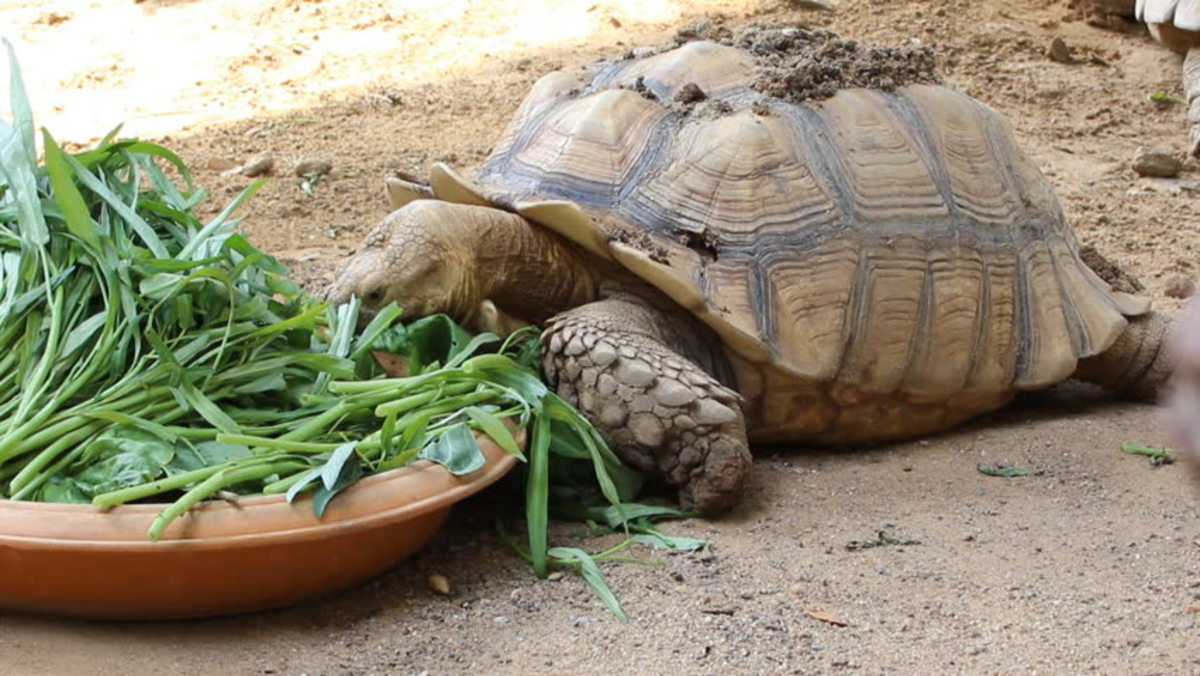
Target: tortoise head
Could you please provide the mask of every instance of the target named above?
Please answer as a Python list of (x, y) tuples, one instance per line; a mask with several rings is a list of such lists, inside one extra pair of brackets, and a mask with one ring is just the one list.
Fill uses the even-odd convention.
[(440, 201), (419, 200), (410, 203), (390, 214), (368, 234), (360, 247), (339, 265), (333, 282), (326, 291), (326, 298), (336, 304), (348, 302), (353, 295), (361, 299), (364, 316), (369, 316), (393, 301), (402, 308), (405, 319), (444, 312), (459, 319), (464, 309), (474, 307), (478, 301), (472, 302), (471, 243), (458, 236), (463, 231), (458, 221), (471, 216), (469, 208)]

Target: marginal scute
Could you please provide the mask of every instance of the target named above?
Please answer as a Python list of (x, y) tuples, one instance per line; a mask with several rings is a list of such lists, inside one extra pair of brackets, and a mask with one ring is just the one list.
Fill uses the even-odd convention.
[(519, 201), (513, 206), (517, 212), (531, 221), (545, 226), (572, 241), (582, 246), (589, 251), (604, 258), (611, 258), (604, 233), (593, 225), (589, 216), (573, 202), (561, 200), (546, 200), (542, 201)]
[(398, 209), (415, 200), (434, 198), (434, 193), (429, 186), (416, 183), (392, 176), (385, 179), (385, 190), (390, 206), (393, 210)]
[(493, 202), (485, 196), (477, 186), (460, 175), (448, 165), (438, 162), (431, 168), (430, 177), (430, 185), (437, 198), (449, 202), (472, 205), (487, 206), (492, 206)]

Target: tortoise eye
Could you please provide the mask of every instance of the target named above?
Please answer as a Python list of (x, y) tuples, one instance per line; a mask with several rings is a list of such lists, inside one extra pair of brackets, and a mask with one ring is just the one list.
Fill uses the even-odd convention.
[(384, 291), (381, 289), (375, 289), (366, 294), (365, 299), (368, 303), (372, 303), (372, 304), (380, 302), (384, 296)]

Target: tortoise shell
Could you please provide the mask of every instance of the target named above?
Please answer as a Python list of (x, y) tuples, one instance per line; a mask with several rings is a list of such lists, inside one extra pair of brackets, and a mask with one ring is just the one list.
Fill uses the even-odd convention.
[(869, 392), (941, 399), (961, 391), (999, 392), (1048, 386), (1068, 378), (1079, 360), (1107, 349), (1127, 324), (1125, 317), (1148, 311), (1148, 301), (1115, 291), (1079, 259), (1078, 246), (1048, 181), (1017, 147), (1007, 122), (991, 108), (961, 93), (935, 85), (909, 85), (892, 91), (845, 89), (828, 99), (797, 104), (765, 96), (752, 88), (756, 61), (746, 50), (698, 40), (664, 53), (546, 75), (535, 85), (472, 184), (441, 165), (431, 173), (432, 192), (440, 199), (508, 208), (635, 272), (712, 327), (736, 355), (811, 383), (836, 381)]

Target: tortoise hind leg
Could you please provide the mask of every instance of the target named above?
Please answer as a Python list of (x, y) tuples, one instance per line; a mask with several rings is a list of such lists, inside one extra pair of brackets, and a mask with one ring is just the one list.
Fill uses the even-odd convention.
[(1097, 384), (1135, 398), (1154, 399), (1162, 392), (1173, 371), (1174, 361), (1166, 345), (1172, 322), (1172, 317), (1155, 312), (1149, 312), (1143, 315), (1128, 318), (1128, 327), (1105, 352), (1080, 360), (1074, 377)]
[(694, 319), (663, 313), (635, 297), (602, 300), (584, 305), (551, 318), (544, 336), (544, 369), (559, 393), (589, 418), (621, 458), (641, 470), (658, 474), (671, 484), (680, 487), (683, 506), (706, 512), (722, 511), (734, 505), (751, 465), (744, 420), (739, 404), (740, 397), (698, 365), (718, 358), (678, 326), (690, 326)]

